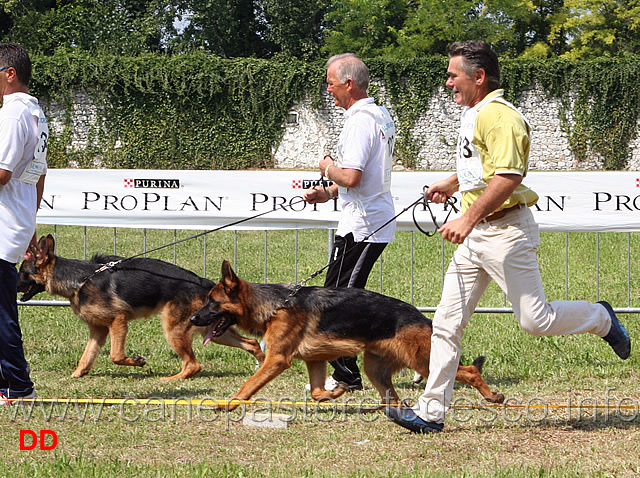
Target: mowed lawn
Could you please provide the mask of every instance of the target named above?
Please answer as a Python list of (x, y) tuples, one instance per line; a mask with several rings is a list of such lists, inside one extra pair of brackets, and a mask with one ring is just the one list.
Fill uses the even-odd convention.
[[(157, 317), (130, 323), (126, 352), (146, 357), (145, 368), (115, 366), (109, 359), (109, 340), (101, 352), (91, 373), (80, 379), (71, 378), (88, 338), (88, 329), (68, 307), (20, 306), (24, 345), (41, 402), (0, 408), (0, 432), (3, 438), (0, 476), (314, 476), (617, 476), (640, 475), (640, 392), (637, 348), (640, 331), (637, 314), (619, 314), (633, 341), (632, 356), (621, 362), (606, 343), (596, 336), (532, 337), (520, 330), (512, 313), (480, 313), (472, 317), (463, 341), (463, 363), (469, 363), (480, 354), (487, 357), (483, 374), (492, 389), (502, 392), (508, 400), (503, 407), (485, 407), (480, 395), (469, 387), (458, 385), (443, 434), (417, 437), (388, 421), (382, 411), (371, 409), (379, 396), (367, 381), (364, 390), (351, 393), (334, 403), (315, 404), (304, 390), (307, 379), (305, 364), (299, 361), (260, 391), (256, 402), (229, 413), (213, 411), (206, 400), (230, 397), (256, 369), (255, 359), (245, 352), (195, 339), (194, 350), (204, 369), (193, 379), (168, 382), (161, 379), (179, 371), (181, 362), (166, 342)], [(548, 299), (608, 300), (615, 308), (640, 307), (640, 235), (622, 233), (543, 233), (539, 256)], [(327, 231), (321, 230), (298, 231), (219, 232), (155, 251), (149, 256), (167, 260), (217, 281), (222, 260), (228, 259), (242, 278), (256, 282), (299, 282), (327, 264)], [(384, 253), (381, 267), (372, 272), (368, 288), (421, 306), (434, 307), (438, 303), (443, 270), (454, 249), (436, 238), (401, 232)], [(118, 229), (114, 247), (114, 229), (91, 228), (81, 227), (40, 227), (39, 233), (55, 233), (60, 256), (79, 259), (98, 253), (135, 255), (192, 235), (199, 231), (147, 231)], [(244, 415), (256, 412), (288, 419), (287, 428), (254, 427), (243, 424)], [(413, 372), (408, 369), (395, 377), (396, 388), (403, 398), (416, 400), (424, 386), (412, 384)], [(502, 294), (493, 284), (479, 306), (508, 307)], [(26, 447), (44, 430), (45, 449), (21, 450), (21, 434)], [(321, 286), (323, 274), (308, 283)], [(50, 298), (42, 293), (33, 300)]]

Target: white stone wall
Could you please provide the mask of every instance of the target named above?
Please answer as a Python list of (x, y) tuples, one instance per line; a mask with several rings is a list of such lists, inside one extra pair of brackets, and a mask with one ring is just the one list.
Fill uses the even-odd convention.
[[(334, 152), (343, 123), (343, 110), (335, 106), (332, 98), (325, 92), (321, 109), (317, 110), (311, 107), (311, 99), (304, 98), (291, 109), (290, 119), (297, 115), (297, 122), (283, 125), (283, 138), (273, 154), (275, 167), (285, 169), (316, 169), (319, 161), (324, 154)], [(570, 149), (566, 132), (562, 131), (560, 100), (549, 96), (539, 87), (523, 93), (518, 106), (530, 122), (533, 128), (530, 164), (531, 170), (602, 170), (602, 158), (594, 157), (582, 162), (576, 161)], [(427, 110), (419, 118), (412, 130), (408, 132), (398, 129), (398, 137), (409, 133), (418, 147), (417, 170), (455, 170), (454, 156), (458, 125), (461, 108), (453, 102), (449, 90), (443, 87), (431, 98)], [(71, 139), (70, 148), (76, 150), (85, 148), (96, 130), (102, 127), (95, 101), (85, 92), (77, 92), (73, 97), (69, 120)], [(66, 108), (64, 104), (52, 101), (43, 103), (52, 131), (59, 136), (65, 129)], [(640, 170), (640, 120), (631, 147), (632, 152), (627, 169), (635, 171)], [(376, 83), (377, 95), (397, 120), (396, 114), (388, 101), (383, 85)], [(96, 166), (100, 167), (100, 160), (96, 157)]]
[[(42, 102), (42, 106), (45, 111), (51, 132), (57, 135), (62, 135), (67, 127), (66, 121), (69, 121), (70, 141), (69, 149), (77, 151), (85, 149), (89, 144), (91, 140), (91, 135), (101, 128), (102, 122), (98, 114), (98, 108), (91, 96), (84, 91), (76, 91), (71, 100), (70, 112), (67, 114), (65, 103), (51, 100)], [(97, 168), (102, 166), (101, 158), (94, 158), (94, 164)], [(72, 163), (71, 166), (74, 167), (78, 166)]]
[[(71, 133), (71, 143), (70, 147), (75, 150), (81, 150), (88, 146), (90, 132), (92, 128), (95, 128), (98, 120), (98, 109), (93, 100), (85, 91), (77, 91), (72, 98), (70, 116), (69, 114)], [(58, 135), (64, 132), (65, 127), (66, 109), (66, 105), (58, 101), (48, 101), (43, 104), (43, 107), (46, 111), (47, 117), (51, 131)]]
[[(570, 149), (567, 134), (561, 127), (561, 118), (560, 100), (549, 96), (540, 88), (524, 91), (517, 106), (529, 120), (533, 128), (530, 161), (530, 170), (602, 170), (601, 158), (596, 157), (580, 162), (576, 161)], [(325, 93), (323, 110), (310, 113), (309, 101), (303, 101), (292, 109), (299, 113), (300, 123), (296, 126), (287, 126), (283, 141), (274, 153), (276, 168), (315, 168), (324, 151), (331, 152), (336, 143), (342, 123), (341, 110), (333, 105), (329, 95)], [(422, 114), (409, 134), (419, 147), (417, 170), (455, 170), (455, 147), (457, 140), (458, 121), (462, 108), (455, 104), (448, 89), (442, 88), (430, 100), (427, 111)], [(627, 170), (640, 170), (640, 138), (636, 138), (632, 144), (633, 152)], [(313, 118), (306, 124), (302, 123), (309, 117)], [(408, 133), (398, 130), (398, 136)], [(395, 118), (394, 111), (386, 104)], [(295, 150), (295, 156), (290, 153)]]
[(627, 170), (634, 171), (640, 171), (640, 118), (636, 128), (636, 136), (631, 142), (630, 148), (632, 152), (631, 157), (628, 162)]

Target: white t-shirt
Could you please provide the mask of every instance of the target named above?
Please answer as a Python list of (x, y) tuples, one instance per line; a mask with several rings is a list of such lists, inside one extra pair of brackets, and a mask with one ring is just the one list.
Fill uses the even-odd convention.
[(12, 179), (5, 185), (0, 187), (0, 221), (2, 228), (0, 235), (0, 259), (13, 263), (19, 262), (24, 254), (36, 228), (37, 193), (35, 184), (28, 184), (18, 180), (24, 171), (32, 162), (38, 142), (38, 120), (30, 111), (25, 102), (29, 102), (38, 105), (37, 99), (25, 93), (14, 93), (3, 97), (3, 105), (0, 109), (0, 168), (12, 172)]
[[(395, 209), (389, 188), (390, 184), (391, 158), (395, 136), (395, 128), (389, 114), (385, 108), (375, 105), (373, 98), (369, 97), (358, 101), (345, 112), (345, 123), (338, 140), (336, 165), (340, 167), (362, 171), (361, 183), (355, 188), (339, 187), (339, 203), (342, 211), (336, 234), (342, 236), (352, 233), (356, 242), (360, 242), (395, 216)], [(394, 239), (396, 223), (393, 221), (369, 238), (366, 242), (387, 243)]]

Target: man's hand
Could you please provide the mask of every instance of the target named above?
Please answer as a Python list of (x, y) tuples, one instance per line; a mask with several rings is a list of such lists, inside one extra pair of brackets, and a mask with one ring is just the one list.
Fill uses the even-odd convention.
[(327, 187), (326, 189), (320, 186), (313, 186), (305, 191), (303, 195), (303, 199), (310, 204), (323, 203), (329, 201), (329, 190)]
[(320, 162), (319, 165), (320, 175), (325, 176), (326, 171), (327, 167), (331, 166), (335, 164), (331, 156), (327, 155), (326, 154)]
[(449, 241), (454, 244), (461, 244), (469, 235), (475, 226), (475, 224), (469, 222), (464, 214), (463, 216), (455, 219), (446, 223), (438, 230), (444, 239)]
[(38, 248), (38, 244), (37, 239), (35, 231), (34, 234), (26, 251), (24, 255), (24, 259), (30, 261), (34, 261), (38, 259), (42, 259), (43, 255), (42, 251)]
[(454, 174), (448, 178), (434, 183), (430, 185), (425, 193), (425, 199), (434, 203), (443, 203), (453, 195), (458, 189), (458, 184), (457, 175)]
[(482, 220), (501, 207), (509, 198), (523, 179), (521, 175), (515, 174), (500, 174), (493, 177), (487, 186), (479, 197), (460, 218), (454, 220), (443, 225), (439, 230), (442, 234), (443, 238), (455, 244), (460, 244), (466, 239), (476, 225)]

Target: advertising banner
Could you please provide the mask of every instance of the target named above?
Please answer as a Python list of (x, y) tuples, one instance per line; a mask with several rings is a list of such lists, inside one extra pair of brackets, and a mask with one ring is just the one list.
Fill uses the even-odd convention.
[[(195, 171), (50, 169), (47, 175), (45, 190), (38, 218), (40, 224), (207, 230), (229, 225), (229, 229), (246, 230), (320, 228), (336, 228), (340, 213), (338, 200), (332, 200), (325, 204), (309, 205), (302, 200), (303, 190), (318, 183), (320, 176), (316, 171)], [(530, 172), (523, 182), (541, 196), (533, 210), (542, 231), (640, 231), (640, 172), (555, 172)], [(447, 172), (393, 172), (391, 190), (398, 214), (421, 197), (424, 187), (451, 174)], [(429, 211), (421, 204), (415, 210), (407, 210), (397, 220), (398, 230), (416, 230), (413, 215), (423, 230), (435, 229)], [(451, 211), (443, 205), (429, 204), (438, 224), (443, 222)], [(458, 216), (452, 212), (450, 219)]]

